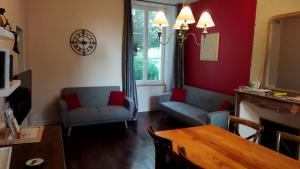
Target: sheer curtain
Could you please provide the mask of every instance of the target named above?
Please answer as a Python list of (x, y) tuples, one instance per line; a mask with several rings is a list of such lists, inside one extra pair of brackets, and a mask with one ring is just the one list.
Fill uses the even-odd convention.
[(123, 91), (125, 91), (126, 92), (128, 97), (134, 101), (135, 105), (134, 118), (133, 120), (136, 120), (137, 116), (138, 106), (137, 92), (136, 83), (134, 75), (133, 56), (133, 41), (132, 20), (132, 11), (131, 13), (132, 8), (131, 4), (131, 0), (124, 0), (124, 17), (123, 38), (123, 42), (122, 63), (122, 73)]

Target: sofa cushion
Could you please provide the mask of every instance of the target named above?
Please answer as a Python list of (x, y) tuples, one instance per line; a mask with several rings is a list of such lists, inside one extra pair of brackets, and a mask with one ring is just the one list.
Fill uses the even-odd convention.
[(69, 111), (68, 115), (67, 120), (70, 124), (84, 123), (86, 122), (90, 123), (91, 122), (95, 122), (101, 120), (101, 114), (96, 107), (82, 107), (80, 108), (74, 109), (70, 111)]
[(201, 124), (205, 124), (207, 120), (207, 114), (209, 113), (199, 108), (185, 103), (169, 101), (170, 102), (164, 102), (160, 104), (161, 108), (166, 112), (173, 111), (169, 114), (172, 116), (175, 116), (182, 120), (195, 125)]
[(98, 106), (97, 108), (101, 113), (101, 119), (104, 120), (111, 120), (120, 119), (124, 119), (128, 118), (128, 121), (131, 117), (132, 119), (132, 115), (129, 111), (129, 110), (124, 107), (120, 106)]
[(174, 88), (172, 92), (171, 98), (170, 99), (171, 101), (182, 102), (184, 103), (185, 101), (186, 93), (186, 89)]
[(62, 95), (72, 93), (76, 93), (80, 102), (82, 107), (102, 106), (103, 106), (107, 105), (111, 91), (120, 91), (120, 87), (118, 86), (101, 86), (99, 87), (80, 87), (68, 88), (64, 88), (62, 91)]
[(227, 100), (223, 102), (218, 109), (218, 111), (221, 111), (230, 110), (231, 106), (232, 106), (230, 102)]
[(111, 91), (109, 99), (108, 105), (115, 106), (123, 106), (124, 108), (125, 104), (125, 94), (126, 96), (125, 92), (117, 91)]
[(68, 94), (62, 95), (62, 99), (66, 102), (68, 109), (68, 110), (72, 110), (78, 108), (80, 108), (81, 107), (80, 102), (78, 98), (76, 93), (72, 93)]
[(234, 97), (211, 91), (206, 90), (189, 86), (186, 86), (183, 88), (187, 89), (186, 103), (200, 108), (208, 112), (213, 112), (217, 110), (222, 103), (226, 100), (227, 100), (233, 103), (234, 101)]

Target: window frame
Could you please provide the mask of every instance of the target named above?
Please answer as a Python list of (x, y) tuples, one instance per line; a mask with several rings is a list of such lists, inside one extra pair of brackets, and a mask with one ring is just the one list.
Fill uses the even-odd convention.
[[(149, 25), (148, 27), (149, 21), (149, 11), (154, 11), (159, 12), (157, 11), (162, 11), (166, 13), (167, 10), (161, 5), (145, 3), (146, 2), (138, 2), (134, 1), (133, 3), (132, 1), (132, 9), (139, 9), (144, 10), (144, 29), (145, 27), (144, 36), (144, 49), (143, 68), (143, 80), (136, 80), (136, 84), (139, 86), (154, 85), (164, 85), (165, 60), (165, 56), (166, 46), (160, 44), (161, 48), (161, 56), (160, 75), (160, 80), (147, 80), (148, 76), (148, 60), (149, 40)], [(166, 28), (163, 28), (162, 39), (164, 41), (165, 41), (166, 35)]]

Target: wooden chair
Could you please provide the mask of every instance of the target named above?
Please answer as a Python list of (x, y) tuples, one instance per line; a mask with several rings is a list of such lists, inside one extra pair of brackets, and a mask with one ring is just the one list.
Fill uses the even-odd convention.
[(152, 126), (148, 126), (147, 128), (149, 135), (153, 138), (154, 142), (155, 150), (155, 168), (158, 169), (171, 169), (173, 164), (173, 150), (172, 141), (168, 139), (160, 137), (161, 136), (156, 135), (154, 130), (153, 130)]
[(232, 132), (240, 136), (239, 129), (238, 131), (238, 126), (239, 124), (247, 126), (256, 130), (256, 133), (246, 138), (247, 139), (249, 140), (254, 139), (251, 141), (255, 142), (260, 141), (260, 137), (262, 132), (263, 132), (264, 127), (261, 125), (251, 121), (237, 117), (233, 116), (229, 116), (228, 119), (228, 130), (232, 129)]
[(178, 146), (179, 162), (178, 160), (179, 164), (177, 165), (178, 169), (200, 169), (202, 168), (198, 166), (192, 162), (188, 159), (186, 151), (184, 147), (182, 146)]
[(280, 152), (280, 147), (282, 140), (285, 140), (297, 143), (299, 146), (300, 144), (300, 136), (293, 135), (288, 133), (278, 131), (277, 134), (276, 147), (276, 151), (279, 152)]

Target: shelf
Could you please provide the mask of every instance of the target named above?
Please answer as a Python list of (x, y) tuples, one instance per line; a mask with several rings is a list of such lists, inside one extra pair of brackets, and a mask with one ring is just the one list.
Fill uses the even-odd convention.
[(6, 97), (8, 96), (14, 91), (21, 85), (21, 81), (19, 80), (12, 80), (14, 81), (10, 82), (10, 84), (9, 88), (0, 88), (0, 97)]
[(14, 40), (14, 34), (10, 32), (9, 31), (4, 29), (5, 28), (0, 27), (0, 40)]

